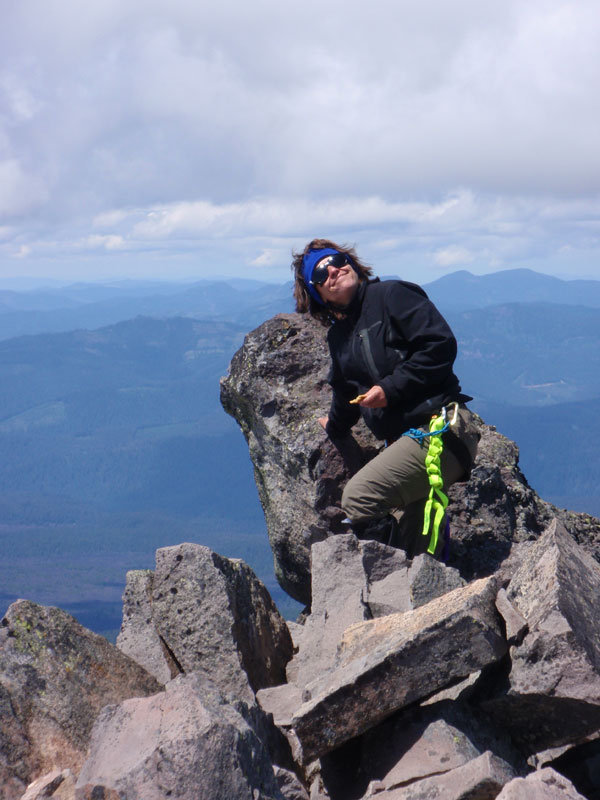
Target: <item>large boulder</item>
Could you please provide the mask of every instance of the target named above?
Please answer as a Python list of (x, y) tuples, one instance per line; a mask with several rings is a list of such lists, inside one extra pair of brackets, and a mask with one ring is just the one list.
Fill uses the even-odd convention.
[(506, 784), (497, 796), (497, 800), (585, 800), (585, 796), (580, 794), (569, 780), (551, 768), (545, 768), (529, 775), (525, 778), (516, 778)]
[[(221, 382), (221, 401), (226, 411), (235, 417), (247, 440), (266, 521), (279, 583), (291, 596), (306, 604), (310, 602), (310, 551), (313, 544), (343, 529), (339, 504), (343, 487), (350, 476), (376, 454), (380, 445), (360, 422), (345, 440), (332, 443), (316, 420), (328, 412), (331, 397), (327, 379), (329, 360), (324, 328), (306, 314), (279, 314), (248, 334), (231, 363), (229, 373)], [(518, 447), (480, 420), (481, 439), (476, 464), (468, 483), (454, 485), (450, 490), (451, 543), (450, 564), (457, 567), (466, 579), (490, 575), (503, 564), (506, 578), (518, 565), (520, 548), (538, 537), (556, 515), (560, 518), (572, 536), (600, 561), (600, 521), (586, 515), (558, 510), (536, 496), (518, 467)]]
[(3, 784), (3, 800), (20, 798), (29, 783), (59, 766), (77, 773), (85, 758), (95, 717), (106, 704), (120, 702), (126, 698), (148, 696), (160, 691), (161, 685), (139, 665), (122, 653), (104, 638), (85, 629), (69, 614), (56, 608), (43, 607), (29, 601), (19, 600), (10, 606), (0, 624), (0, 778)]
[(119, 647), (164, 679), (179, 673), (199, 672), (214, 682), (225, 696), (252, 701), (256, 690), (284, 682), (286, 665), (292, 655), (293, 645), (286, 623), (277, 610), (267, 590), (248, 565), (238, 559), (227, 559), (202, 545), (185, 543), (157, 550), (155, 573), (131, 574), (125, 596), (124, 622), (118, 641)]
[(301, 756), (304, 761), (323, 755), (377, 724), (395, 711), (501, 658), (507, 650), (495, 604), (496, 589), (494, 578), (479, 580), (435, 599), (415, 610), (386, 616), (370, 621), (356, 624), (347, 629), (342, 639), (335, 668), (304, 688), (304, 704), (293, 715), (291, 725), (301, 747)]
[(511, 730), (513, 737), (531, 753), (582, 739), (600, 730), (600, 565), (575, 543), (560, 523), (555, 519), (544, 535), (529, 549), (528, 556), (511, 581), (507, 591), (508, 598), (527, 621), (528, 631), (521, 642), (510, 648), (511, 665), (507, 686), (500, 695), (487, 701), (484, 706), (505, 726)]
[(361, 541), (352, 534), (340, 534), (313, 545), (311, 553), (312, 573), (312, 591), (311, 610), (297, 639), (297, 651), (287, 668), (287, 680), (302, 687), (331, 668), (335, 661), (337, 650), (346, 629), (355, 623), (393, 613), (409, 611), (463, 584), (457, 571), (438, 562), (427, 554), (420, 555), (411, 562), (402, 551), (371, 540)]
[(132, 570), (127, 572), (125, 590), (123, 596), (122, 624), (116, 643), (119, 649), (141, 665), (161, 683), (164, 684), (181, 673), (181, 669), (158, 632), (153, 616), (153, 607), (152, 596), (154, 581), (154, 573), (150, 570)]
[(247, 439), (260, 500), (264, 511), (274, 559), (275, 573), (282, 588), (297, 600), (306, 604), (310, 603), (310, 552), (312, 544), (343, 530), (339, 501), (344, 484), (354, 472), (376, 453), (377, 443), (363, 425), (357, 426), (354, 439), (350, 439), (337, 449), (325, 435), (317, 419), (328, 411), (331, 391), (326, 381), (329, 361), (324, 328), (299, 314), (279, 314), (246, 336), (243, 347), (233, 356), (228, 376), (221, 381), (221, 399), (224, 409), (236, 419)]
[(376, 782), (365, 796), (364, 800), (375, 798), (379, 800), (492, 800), (514, 776), (514, 772), (505, 761), (487, 752), (474, 759), (441, 774), (430, 776), (404, 786), (400, 785), (389, 790), (380, 787)]
[(153, 616), (152, 605), (152, 590), (154, 586), (154, 572), (149, 569), (135, 569), (129, 571), (125, 577), (125, 590), (123, 594), (123, 619), (117, 640), (117, 646), (121, 652), (127, 655), (143, 667), (163, 685), (181, 673), (181, 669), (157, 631)]
[(270, 757), (256, 733), (239, 712), (225, 701), (215, 688), (198, 674), (177, 677), (167, 685), (165, 692), (150, 698), (128, 700), (105, 708), (97, 719), (91, 738), (90, 754), (80, 773), (76, 790), (77, 800), (95, 800), (99, 798), (141, 798), (145, 800), (162, 800), (169, 797), (185, 800), (208, 798), (212, 800), (254, 800), (258, 797), (264, 800), (282, 800)]
[(454, 770), (465, 766), (487, 753), (498, 760), (486, 763), (504, 763), (503, 776), (508, 778), (528, 772), (524, 761), (515, 750), (509, 738), (492, 725), (486, 715), (464, 702), (447, 699), (409, 706), (345, 745), (321, 759), (323, 780), (332, 798), (354, 799), (370, 793), (380, 797), (380, 793), (397, 791), (400, 787), (423, 787), (423, 781), (434, 777), (438, 786), (456, 784)]

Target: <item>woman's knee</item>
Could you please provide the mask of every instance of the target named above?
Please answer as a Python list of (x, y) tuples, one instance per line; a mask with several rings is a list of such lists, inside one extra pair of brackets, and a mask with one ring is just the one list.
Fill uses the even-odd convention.
[(358, 473), (348, 481), (342, 492), (341, 505), (344, 512), (349, 519), (356, 521), (366, 516), (364, 512), (364, 491), (362, 491), (362, 483), (357, 479)]

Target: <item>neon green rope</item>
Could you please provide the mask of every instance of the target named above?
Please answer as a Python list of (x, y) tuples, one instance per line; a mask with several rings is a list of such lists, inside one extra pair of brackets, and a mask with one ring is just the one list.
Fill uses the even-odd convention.
[(422, 534), (427, 537), (431, 528), (431, 536), (427, 552), (434, 555), (437, 547), (440, 527), (449, 501), (447, 495), (442, 491), (443, 483), (441, 472), (441, 456), (443, 449), (443, 443), (441, 435), (446, 424), (443, 416), (435, 416), (430, 422), (429, 430), (430, 434), (428, 451), (425, 462), (430, 488), (428, 499), (425, 506), (424, 519)]

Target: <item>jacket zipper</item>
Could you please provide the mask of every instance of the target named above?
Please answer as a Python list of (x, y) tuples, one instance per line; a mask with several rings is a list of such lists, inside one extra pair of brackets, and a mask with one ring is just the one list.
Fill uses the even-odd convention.
[(380, 378), (373, 356), (368, 334), (368, 328), (360, 331), (358, 334), (361, 341), (361, 347), (367, 367), (374, 384), (378, 382)]

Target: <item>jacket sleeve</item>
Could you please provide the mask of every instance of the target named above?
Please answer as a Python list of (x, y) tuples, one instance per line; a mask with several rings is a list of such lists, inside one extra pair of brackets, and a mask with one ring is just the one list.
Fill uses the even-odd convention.
[(360, 417), (360, 407), (356, 405), (351, 405), (349, 401), (355, 396), (356, 392), (355, 388), (346, 383), (340, 371), (330, 344), (331, 364), (328, 381), (332, 388), (333, 392), (326, 431), (330, 438), (340, 438), (348, 434), (350, 430), (358, 421)]
[(390, 283), (384, 304), (391, 328), (407, 346), (407, 357), (398, 363), (391, 373), (378, 382), (384, 391), (389, 405), (411, 404), (420, 401), (445, 382), (452, 373), (453, 365), (457, 352), (456, 340), (448, 324), (423, 291), (399, 282)]

